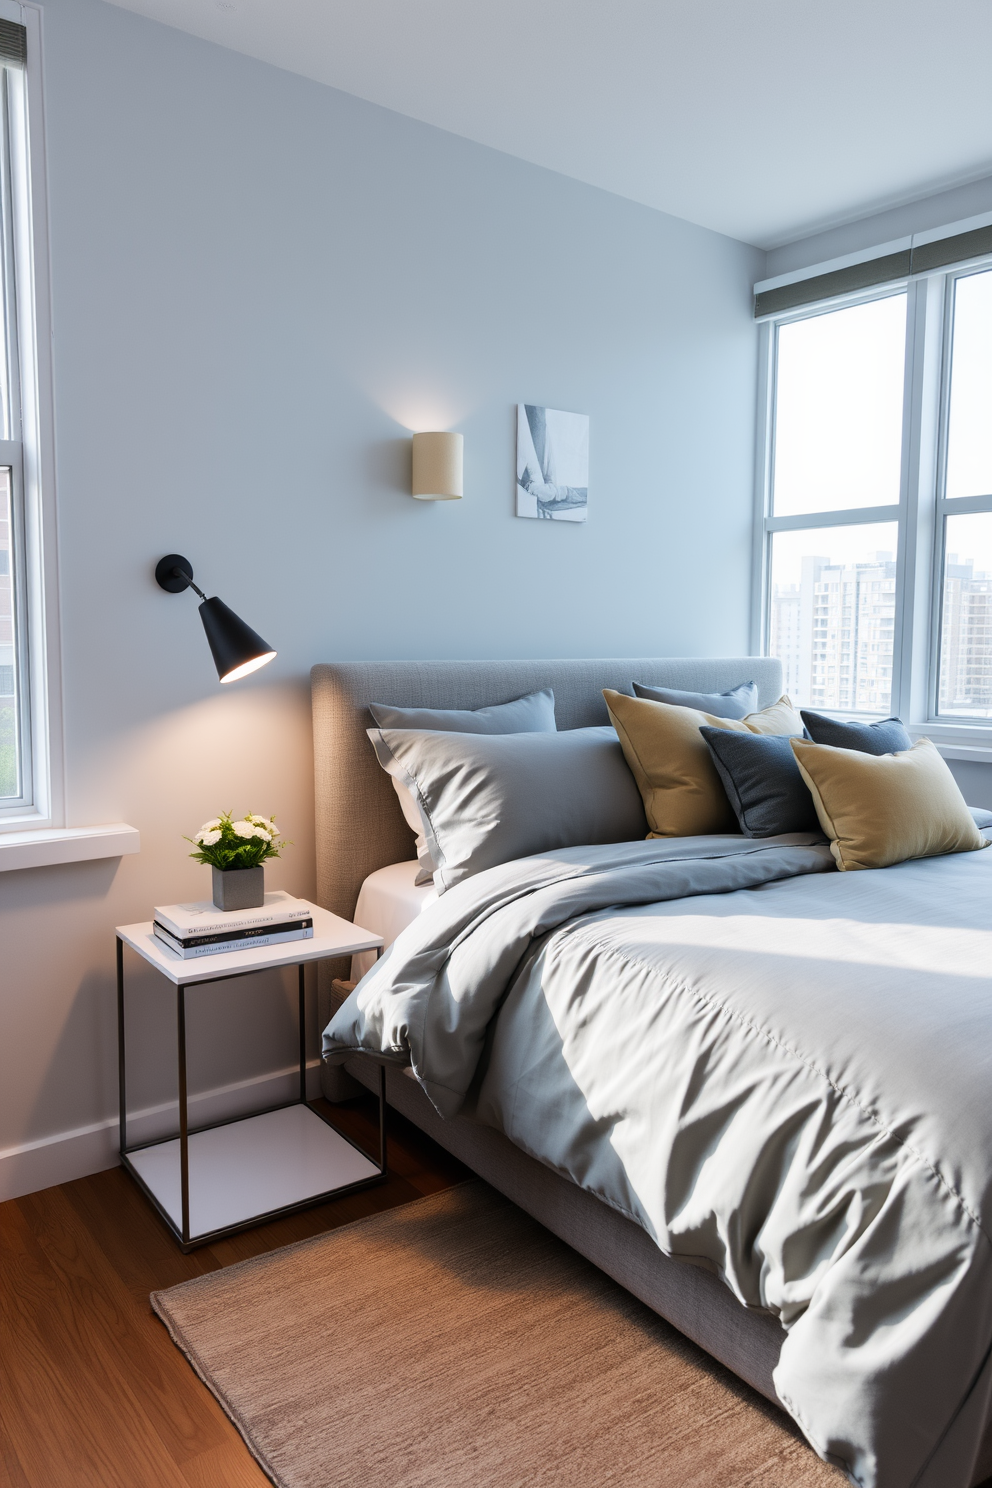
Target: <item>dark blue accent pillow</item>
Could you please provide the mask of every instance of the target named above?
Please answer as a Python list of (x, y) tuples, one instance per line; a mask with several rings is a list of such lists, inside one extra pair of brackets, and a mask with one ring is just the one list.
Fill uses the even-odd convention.
[(702, 725), (700, 732), (708, 745), (713, 761), (743, 834), (750, 838), (763, 838), (785, 833), (821, 830), (811, 794), (803, 779), (791, 747), (789, 736), (752, 734)]
[(722, 693), (698, 693), (642, 684), (635, 681), (632, 685), (635, 697), (661, 702), (670, 705), (692, 708), (710, 715), (739, 721), (758, 710), (758, 686), (752, 681), (744, 682)]
[(894, 717), (870, 725), (866, 724), (841, 722), (829, 716), (801, 709), (800, 713), (811, 740), (819, 744), (854, 750), (878, 756), (890, 753), (902, 752), (912, 748), (912, 741), (900, 719)]

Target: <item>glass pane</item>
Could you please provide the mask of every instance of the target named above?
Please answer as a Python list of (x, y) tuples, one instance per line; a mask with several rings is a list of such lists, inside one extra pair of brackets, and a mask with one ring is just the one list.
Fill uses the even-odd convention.
[(783, 660), (785, 690), (796, 704), (824, 711), (886, 715), (890, 709), (893, 655), (898, 525), (893, 522), (775, 533), (772, 542), (769, 653)]
[(947, 463), (946, 494), (949, 498), (992, 494), (992, 270), (958, 279), (955, 284)]
[(938, 713), (986, 719), (992, 717), (992, 513), (950, 516), (946, 519), (938, 705)]
[(17, 716), (18, 711), (13, 598), (13, 567), (11, 545), (11, 491), (10, 468), (2, 468), (0, 472), (0, 800), (20, 795)]
[(778, 331), (773, 508), (776, 516), (898, 503), (900, 482), (907, 297), (902, 293), (780, 326)]

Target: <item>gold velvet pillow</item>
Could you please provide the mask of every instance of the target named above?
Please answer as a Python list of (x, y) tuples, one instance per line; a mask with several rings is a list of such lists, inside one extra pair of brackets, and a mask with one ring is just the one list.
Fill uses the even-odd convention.
[(702, 725), (761, 734), (803, 734), (803, 724), (787, 697), (741, 721), (716, 717), (697, 710), (633, 697), (606, 688), (603, 694), (628, 764), (640, 789), (651, 837), (695, 836), (716, 833), (739, 833), (739, 825), (713, 763), (709, 749), (699, 730)]
[(801, 773), (810, 790), (823, 831), (830, 839), (831, 851), (840, 870), (880, 868), (909, 859), (980, 849), (989, 845), (973, 819), (948, 766), (930, 740), (923, 738), (907, 751), (878, 756), (794, 738), (791, 742)]

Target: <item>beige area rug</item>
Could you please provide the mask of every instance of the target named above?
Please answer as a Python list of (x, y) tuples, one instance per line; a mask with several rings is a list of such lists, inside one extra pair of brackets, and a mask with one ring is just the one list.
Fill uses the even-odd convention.
[(177, 1343), (235, 1423), (253, 1454), (279, 1488), (598, 1488), (840, 1488), (844, 1478), (817, 1458), (785, 1417), (537, 1223), (481, 1182), (472, 1182), (152, 1295), (152, 1304)]

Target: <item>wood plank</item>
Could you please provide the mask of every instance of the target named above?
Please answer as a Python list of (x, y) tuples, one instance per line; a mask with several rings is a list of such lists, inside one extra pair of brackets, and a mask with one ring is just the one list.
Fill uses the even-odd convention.
[(231, 1447), (216, 1448), (190, 1460), (183, 1465), (183, 1473), (189, 1488), (271, 1488), (271, 1481), (258, 1465), (238, 1437), (238, 1449), (233, 1451)]
[(184, 1481), (162, 1446), (116, 1358), (102, 1344), (91, 1309), (77, 1309), (40, 1253), (15, 1200), (15, 1214), (5, 1220), (0, 1257), (0, 1309), (6, 1346), (0, 1364), (0, 1396), (4, 1401), (5, 1421), (22, 1468), (31, 1484), (82, 1488), (185, 1488)]
[[(31, 1488), (30, 1482), (25, 1473), (3, 1421), (2, 1414), (0, 1412), (0, 1483), (5, 1488)], [(5, 1346), (0, 1342), (0, 1349)]]
[(227, 1433), (219, 1429), (216, 1410), (188, 1366), (177, 1368), (176, 1351), (167, 1333), (150, 1309), (147, 1287), (138, 1295), (127, 1287), (99, 1247), (88, 1243), (75, 1222), (75, 1212), (66, 1195), (57, 1189), (21, 1200), (21, 1208), (39, 1247), (60, 1284), (66, 1305), (74, 1316), (86, 1316), (92, 1338), (115, 1356), (141, 1402), (143, 1411), (174, 1462), (180, 1463), (222, 1443)]

